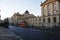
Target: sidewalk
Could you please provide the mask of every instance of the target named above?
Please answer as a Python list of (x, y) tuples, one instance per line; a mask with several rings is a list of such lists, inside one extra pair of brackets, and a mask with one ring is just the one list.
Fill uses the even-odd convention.
[(18, 36), (6, 28), (2, 27), (0, 27), (0, 40), (24, 40)]

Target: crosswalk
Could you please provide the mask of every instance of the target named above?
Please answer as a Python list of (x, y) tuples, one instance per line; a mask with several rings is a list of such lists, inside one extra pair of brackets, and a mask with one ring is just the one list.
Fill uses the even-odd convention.
[(17, 36), (17, 35), (6, 28), (2, 27), (0, 27), (0, 40), (23, 40), (21, 37)]

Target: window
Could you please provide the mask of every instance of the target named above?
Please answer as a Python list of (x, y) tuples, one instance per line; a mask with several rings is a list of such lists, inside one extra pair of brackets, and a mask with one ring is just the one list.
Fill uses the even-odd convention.
[(48, 16), (50, 16), (50, 5), (47, 6)]
[(53, 3), (53, 14), (57, 14), (56, 5), (57, 4)]
[(34, 25), (35, 20), (33, 18), (32, 21)]
[(53, 22), (56, 23), (56, 17), (53, 17)]
[(50, 18), (48, 18), (48, 23), (50, 23)]
[(56, 5), (57, 4), (53, 3), (53, 9), (56, 9)]
[(41, 24), (41, 19), (39, 19), (39, 24)]
[(41, 20), (40, 18), (39, 21)]
[(33, 20), (34, 22), (34, 19)]
[(50, 9), (50, 5), (47, 6), (49, 12)]
[(45, 6), (44, 5), (43, 12), (43, 16), (45, 16), (45, 12), (46, 12)]
[(48, 11), (48, 16), (50, 16), (50, 11)]
[(43, 23), (45, 23), (45, 18), (43, 18)]
[(36, 20), (37, 22), (37, 19)]

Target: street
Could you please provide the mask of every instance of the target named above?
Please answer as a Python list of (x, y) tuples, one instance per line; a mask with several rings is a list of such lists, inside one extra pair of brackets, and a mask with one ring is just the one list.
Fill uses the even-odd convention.
[(47, 31), (35, 29), (25, 28), (13, 26), (9, 26), (9, 28), (0, 27), (0, 40), (60, 40), (60, 32), (51, 31)]
[(5, 28), (0, 26), (0, 40), (23, 40), (21, 38), (11, 31), (7, 29), (9, 28)]
[(21, 27), (9, 26), (9, 30), (10, 30), (15, 33), (15, 34), (19, 36), (24, 40), (60, 40), (60, 32), (56, 32), (50, 31), (51, 32), (42, 30), (35, 29), (23, 28)]
[(0, 40), (60, 40), (60, 0), (0, 0)]

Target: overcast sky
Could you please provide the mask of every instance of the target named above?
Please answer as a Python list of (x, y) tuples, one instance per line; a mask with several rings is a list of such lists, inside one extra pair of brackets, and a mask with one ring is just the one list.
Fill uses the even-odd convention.
[(36, 16), (41, 15), (41, 8), (40, 7), (41, 1), (43, 2), (45, 0), (4, 0), (0, 0), (0, 8), (1, 12), (0, 10), (1, 19), (3, 19), (7, 17), (11, 17), (15, 12), (20, 12), (22, 14), (27, 10), (31, 13), (29, 14), (34, 14)]

